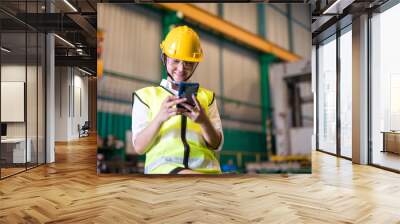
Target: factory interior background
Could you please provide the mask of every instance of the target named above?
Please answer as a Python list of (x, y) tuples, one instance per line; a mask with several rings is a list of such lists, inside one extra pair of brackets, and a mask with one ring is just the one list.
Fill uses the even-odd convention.
[[(290, 5), (278, 0), (270, 0), (266, 3), (173, 3), (135, 4), (138, 0), (0, 0), (0, 121), (1, 129), (0, 160), (0, 223), (260, 223), (400, 223), (400, 195), (400, 100), (400, 68), (397, 55), (400, 51), (398, 22), (400, 18), (399, 0), (292, 0)], [(193, 78), (216, 93), (225, 136), (225, 144), (218, 156), (224, 175), (141, 175), (145, 157), (134, 155), (130, 140), (132, 92), (145, 86), (158, 85), (165, 72), (161, 65), (159, 44), (169, 30), (177, 24), (189, 25), (199, 33), (205, 52), (205, 60), (200, 65)]]
[[(169, 4), (98, 4), (98, 30), (101, 36), (100, 44), (103, 74), (98, 79), (97, 113), (98, 146), (98, 173), (143, 173), (145, 155), (136, 155), (132, 147), (131, 134), (132, 108), (132, 95), (134, 91), (147, 86), (157, 86), (165, 75), (165, 69), (160, 59), (160, 44), (169, 30), (178, 25), (189, 25), (199, 34), (205, 60), (200, 63), (191, 80), (215, 92), (224, 134), (224, 142), (222, 150), (217, 153), (223, 173), (311, 173), (311, 147), (313, 127), (313, 94), (311, 90), (311, 49), (310, 8), (308, 4), (259, 4), (255, 3), (237, 4), (209, 3), (195, 3), (188, 5), (195, 10), (201, 11), (205, 16), (195, 19), (179, 13), (179, 8), (169, 8)], [(224, 22), (226, 27), (213, 28), (210, 18)], [(227, 27), (233, 27), (240, 31), (232, 36), (223, 32)], [(268, 44), (278, 49), (276, 54), (267, 51), (261, 47)], [(258, 45), (252, 44), (255, 38), (262, 43)]]

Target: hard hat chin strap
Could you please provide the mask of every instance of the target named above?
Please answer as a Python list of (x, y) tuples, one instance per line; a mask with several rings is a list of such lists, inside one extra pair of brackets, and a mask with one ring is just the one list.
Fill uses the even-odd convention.
[(164, 65), (168, 76), (173, 80), (173, 81), (175, 85), (175, 81), (173, 77), (171, 77), (173, 76), (169, 74), (166, 64), (166, 57), (164, 53), (161, 53), (161, 61), (163, 62), (163, 66)]

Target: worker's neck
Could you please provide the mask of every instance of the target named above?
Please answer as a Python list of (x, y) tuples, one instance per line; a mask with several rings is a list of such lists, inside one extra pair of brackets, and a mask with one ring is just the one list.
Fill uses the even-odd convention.
[(177, 83), (176, 83), (168, 77), (167, 80), (171, 85), (171, 88), (174, 90), (178, 91), (179, 89), (179, 87)]

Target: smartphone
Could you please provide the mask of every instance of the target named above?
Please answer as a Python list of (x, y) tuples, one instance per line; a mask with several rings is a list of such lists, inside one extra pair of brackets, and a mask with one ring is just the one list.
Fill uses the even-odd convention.
[[(184, 102), (190, 105), (195, 106), (195, 103), (192, 98), (193, 93), (196, 97), (199, 88), (199, 84), (197, 83), (181, 82), (179, 83), (179, 87), (178, 94), (179, 98), (186, 98), (188, 99)], [(178, 104), (177, 107), (180, 108), (184, 108), (183, 106)]]

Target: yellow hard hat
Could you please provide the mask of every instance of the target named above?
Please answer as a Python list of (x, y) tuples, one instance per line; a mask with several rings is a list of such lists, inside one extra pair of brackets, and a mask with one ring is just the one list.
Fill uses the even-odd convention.
[(162, 52), (169, 57), (180, 60), (194, 62), (199, 62), (203, 60), (203, 52), (200, 43), (199, 37), (196, 32), (187, 26), (179, 26), (172, 29), (167, 35), (164, 41), (160, 45)]

